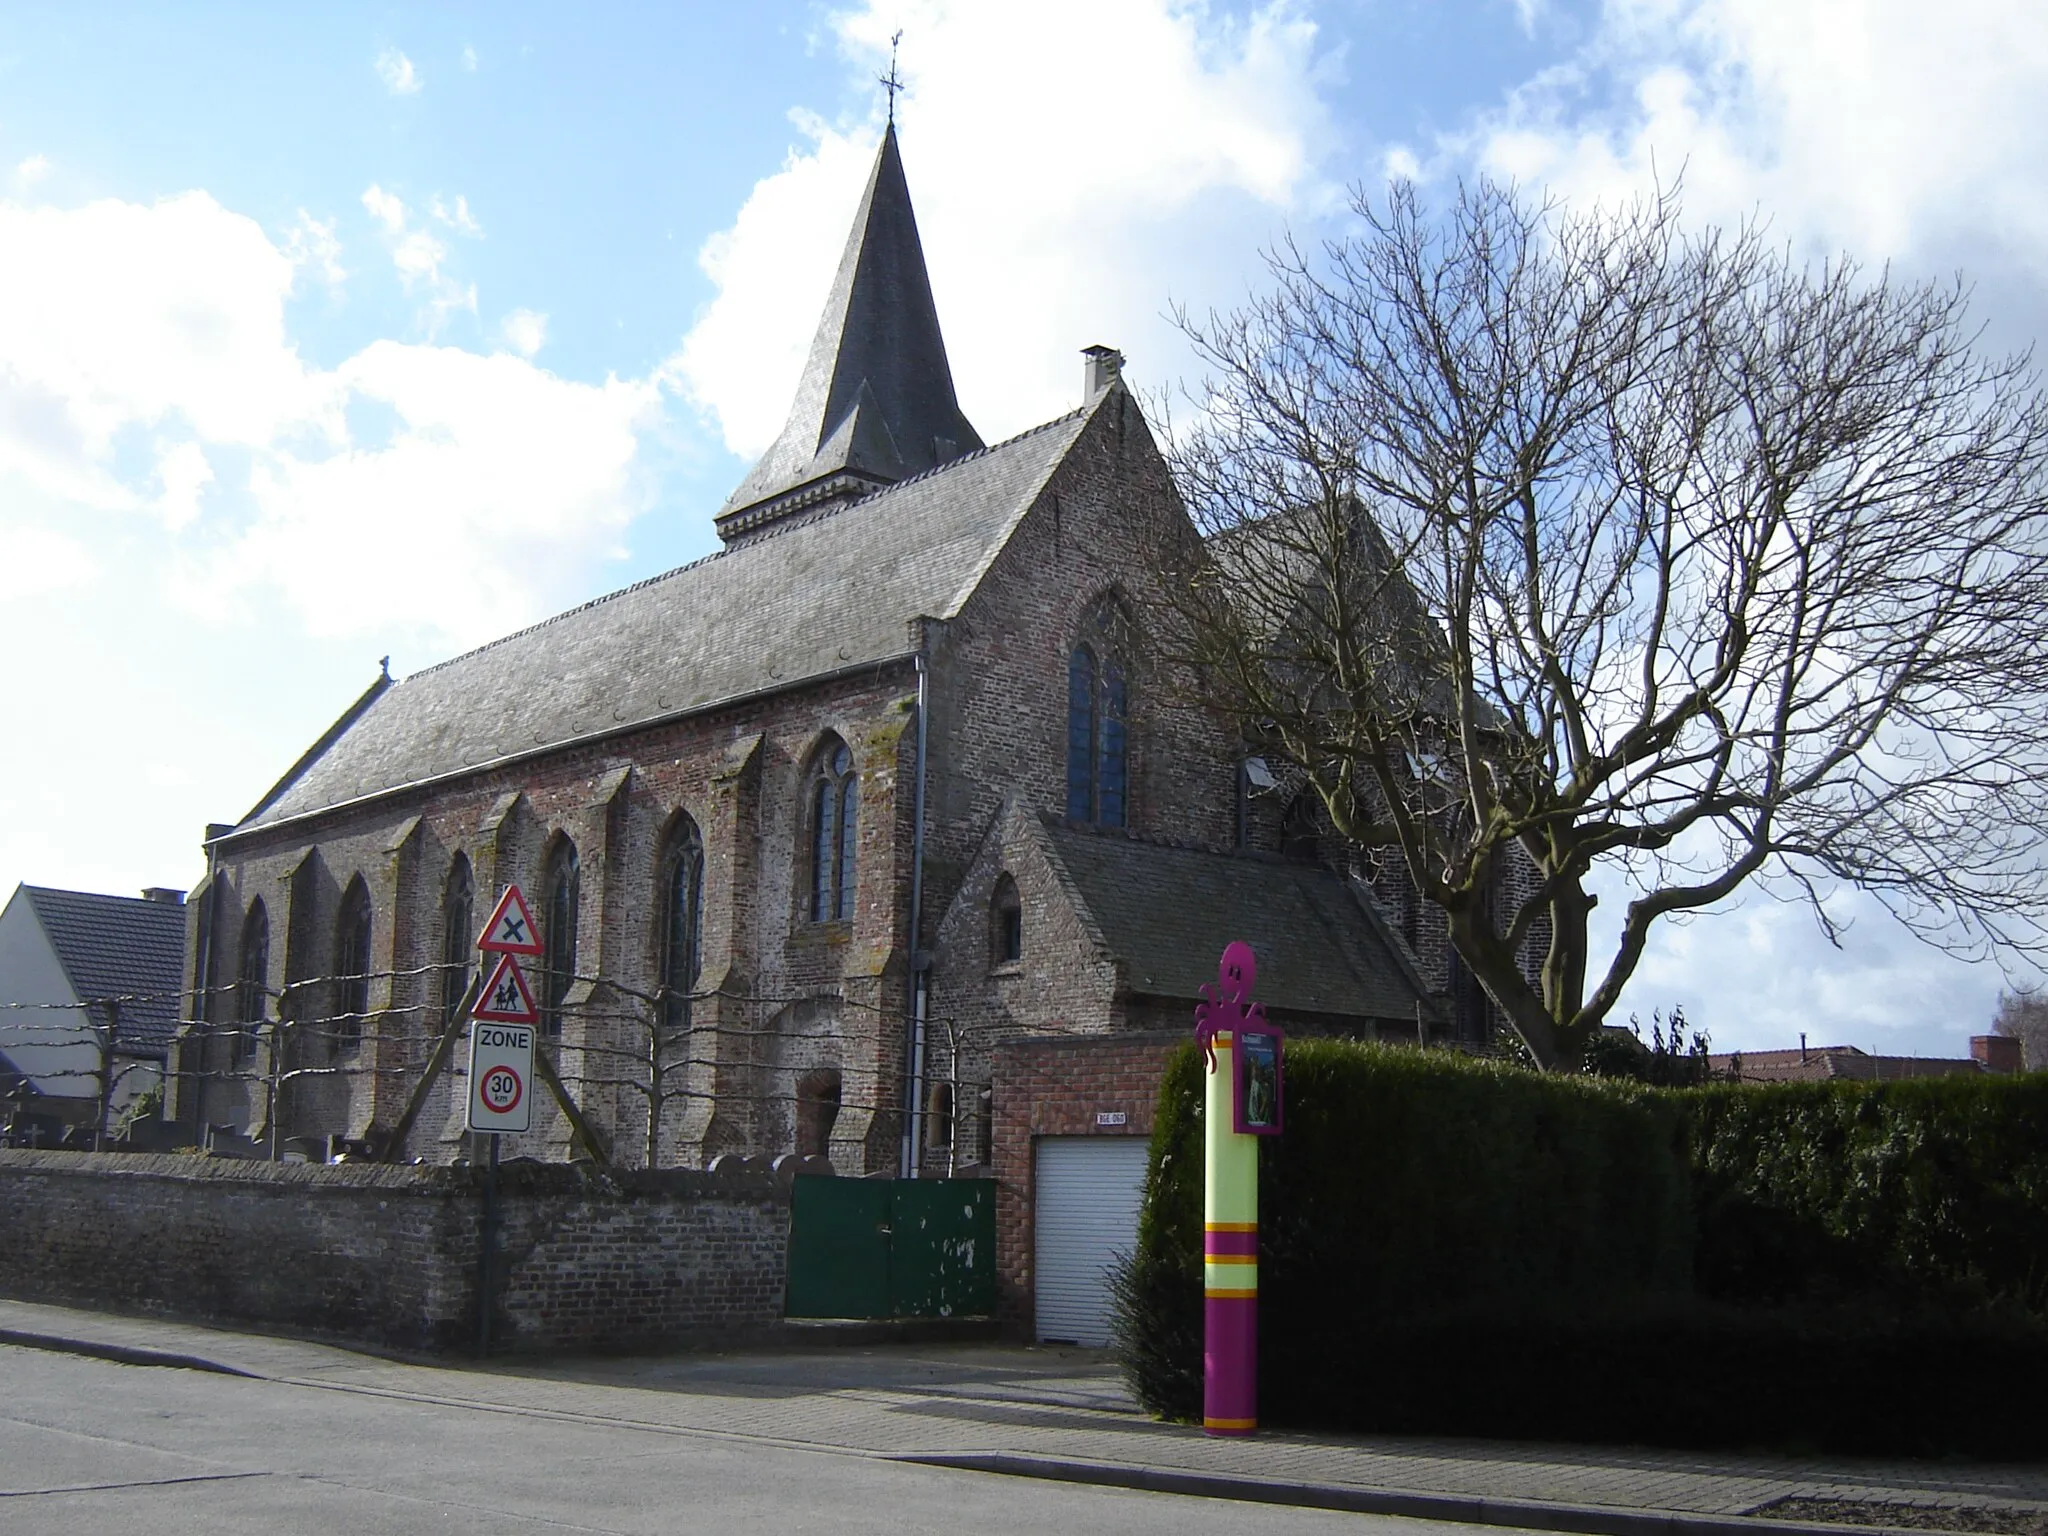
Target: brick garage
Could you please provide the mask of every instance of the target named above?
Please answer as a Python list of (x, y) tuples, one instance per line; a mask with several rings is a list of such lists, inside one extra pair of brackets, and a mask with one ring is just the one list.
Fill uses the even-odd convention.
[[(289, 1165), (193, 1158), (0, 1150), (0, 1295), (276, 1330), (412, 1350), (464, 1349), (475, 1338), (480, 1181), (470, 1168)], [(502, 1169), (495, 1342), (503, 1348), (531, 1351), (644, 1347), (765, 1332), (781, 1324), (789, 1224), (789, 1199), (768, 1173), (625, 1172), (515, 1163)]]
[(999, 1315), (1006, 1332), (1027, 1337), (1032, 1333), (1035, 1308), (1033, 1265), (1035, 1241), (1035, 1144), (1044, 1136), (1150, 1137), (1164, 1064), (1189, 1033), (1160, 1031), (1106, 1036), (1065, 1036), (1022, 1039), (1000, 1044), (993, 1053), (993, 1171), (997, 1181), (997, 1256)]

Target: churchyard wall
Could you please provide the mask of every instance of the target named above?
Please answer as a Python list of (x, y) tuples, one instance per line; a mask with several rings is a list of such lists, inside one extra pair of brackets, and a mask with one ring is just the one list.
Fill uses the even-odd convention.
[[(283, 1165), (210, 1158), (0, 1150), (0, 1295), (325, 1337), (414, 1352), (472, 1348), (477, 1332), (477, 1260), (483, 1196), (480, 1171), (449, 1167)], [(768, 1173), (634, 1173), (523, 1163), (501, 1167), (494, 1348), (534, 1351), (645, 1347), (773, 1330), (782, 1317), (789, 1221), (789, 1197)]]

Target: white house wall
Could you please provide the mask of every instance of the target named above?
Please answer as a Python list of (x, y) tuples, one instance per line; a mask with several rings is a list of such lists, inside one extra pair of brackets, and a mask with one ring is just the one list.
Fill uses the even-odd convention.
[[(46, 1095), (92, 1099), (97, 1093), (98, 1043), (79, 1013), (65, 1011), (79, 1003), (51, 943), (24, 892), (19, 887), (0, 915), (0, 1051)], [(38, 1005), (61, 1004), (62, 1009)]]

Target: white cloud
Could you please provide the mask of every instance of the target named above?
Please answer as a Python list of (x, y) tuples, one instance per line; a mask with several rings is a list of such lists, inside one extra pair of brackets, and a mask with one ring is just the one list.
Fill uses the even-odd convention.
[(478, 56), (473, 46), (465, 46), (460, 57), (461, 68), (466, 72), (475, 72), (478, 67)]
[[(1169, 294), (1209, 293), (1236, 279), (1262, 231), (1329, 195), (1317, 167), (1333, 136), (1322, 101), (1315, 27), (1289, 3), (1270, 4), (1237, 21), (1170, 0), (1057, 0), (1024, 9), (950, 0), (874, 1), (832, 21), (858, 75), (876, 74), (896, 29), (917, 40), (900, 58), (908, 89), (897, 105), (904, 155), (963, 408), (990, 439), (1020, 430), (1079, 403), (1078, 348), (1099, 341), (1124, 347), (1139, 379), (1163, 385), (1184, 354), (1160, 313)], [(732, 226), (705, 244), (699, 260), (719, 291), (674, 358), (673, 372), (694, 400), (715, 416), (731, 449), (757, 453), (779, 428), (870, 161), (878, 125), (839, 126), (798, 114), (795, 125), (808, 143), (755, 188)]]
[[(284, 324), (297, 266), (254, 222), (195, 192), (146, 206), (108, 201), (68, 210), (0, 205), (0, 546), (10, 550), (9, 592), (52, 591), (82, 582), (101, 560), (141, 560), (153, 605), (175, 592), (191, 616), (232, 625), (257, 617), (314, 635), (397, 634), (427, 645), (477, 642), (583, 593), (593, 564), (609, 558), (647, 495), (638, 470), (639, 440), (658, 412), (658, 389), (650, 382), (563, 380), (526, 360), (544, 338), (545, 316), (520, 310), (506, 320), (508, 334), (532, 345), (488, 356), (441, 346), (377, 341), (330, 370), (303, 361)], [(409, 235), (403, 204), (375, 187), (364, 202), (388, 234)], [(352, 416), (367, 408), (378, 424), (358, 430)], [(121, 625), (147, 625), (142, 614), (121, 613)]]
[(1725, 224), (1760, 210), (1781, 234), (1818, 249), (1847, 248), (1868, 261), (1905, 257), (1940, 264), (1961, 249), (1977, 264), (1986, 245), (2019, 254), (2036, 274), (2048, 273), (2048, 180), (2037, 151), (2048, 125), (2048, 11), (2031, 0), (1962, 0), (1937, 8), (1912, 0), (1873, 0), (1852, 6), (1803, 0), (1606, 0), (1599, 27), (1576, 58), (1523, 87), (1468, 140), (1481, 165), (1576, 196), (1614, 197), (1684, 172), (1688, 210)]
[(332, 379), (338, 391), (389, 408), (399, 424), (386, 444), (320, 456), (272, 454), (259, 461), (250, 482), (257, 515), (245, 534), (205, 569), (205, 592), (247, 592), (295, 612), (313, 635), (421, 632), (471, 643), (493, 637), (545, 612), (564, 595), (561, 573), (612, 549), (646, 497), (634, 471), (640, 432), (658, 408), (653, 385), (612, 380), (598, 386), (565, 381), (508, 354), (486, 357), (458, 349), (379, 341), (340, 366)]
[[(426, 229), (412, 226), (408, 208), (402, 200), (373, 183), (362, 195), (362, 204), (379, 226), (405, 292), (425, 297), (427, 304), (425, 319), (428, 335), (436, 335), (449, 314), (457, 310), (477, 311), (477, 289), (443, 273), (449, 252), (446, 243)], [(456, 198), (456, 209), (471, 233), (482, 234), (469, 215), (465, 197)], [(433, 199), (431, 215), (451, 223), (439, 198)]]
[(32, 474), (45, 489), (69, 495), (102, 472), (117, 433), (125, 428), (174, 425), (215, 443), (250, 446), (271, 442), (285, 425), (318, 418), (321, 390), (286, 338), (284, 308), (294, 274), (291, 261), (254, 221), (224, 209), (205, 193), (186, 193), (148, 205), (106, 200), (67, 210), (0, 203), (0, 463)]
[(310, 273), (331, 288), (340, 286), (348, 276), (339, 259), (341, 251), (335, 220), (320, 221), (301, 208), (293, 224), (285, 231), (283, 253), (296, 269)]
[(501, 323), (500, 332), (507, 344), (524, 357), (531, 358), (545, 345), (548, 315), (521, 307), (508, 313)]
[(424, 86), (412, 61), (399, 49), (387, 47), (379, 53), (375, 61), (375, 69), (391, 95), (416, 95)]
[(15, 173), (17, 181), (25, 188), (31, 188), (45, 178), (52, 169), (52, 163), (45, 155), (35, 154), (25, 158), (16, 165)]
[(32, 597), (83, 587), (96, 573), (97, 565), (82, 542), (54, 529), (30, 526), (7, 528), (8, 557), (0, 563), (0, 600), (12, 604)]
[(389, 237), (397, 237), (404, 233), (407, 220), (407, 211), (402, 200), (386, 192), (379, 185), (373, 184), (362, 194), (361, 203)]
[(482, 238), (483, 230), (474, 218), (467, 203), (466, 196), (458, 195), (450, 206), (437, 195), (430, 202), (430, 213), (435, 220), (469, 237)]
[(162, 487), (154, 506), (167, 528), (175, 533), (189, 527), (199, 514), (201, 497), (215, 479), (214, 471), (204, 449), (194, 440), (159, 445), (155, 476)]

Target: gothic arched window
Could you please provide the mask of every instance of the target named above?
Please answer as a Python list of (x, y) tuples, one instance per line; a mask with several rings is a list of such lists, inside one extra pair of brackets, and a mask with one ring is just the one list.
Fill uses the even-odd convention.
[(545, 879), (546, 905), (543, 966), (542, 1029), (547, 1036), (559, 1036), (562, 1030), (562, 1008), (576, 974), (577, 928), (580, 894), (580, 867), (575, 843), (565, 836), (557, 838), (547, 862)]
[(1089, 634), (1076, 645), (1069, 658), (1067, 748), (1067, 818), (1115, 827), (1128, 824), (1128, 684), (1115, 610), (1105, 604), (1088, 626)]
[(660, 965), (665, 1020), (671, 1028), (687, 1028), (690, 1022), (691, 994), (701, 973), (701, 909), (704, 848), (697, 828), (687, 815), (679, 815), (668, 837), (660, 871), (661, 950)]
[(809, 912), (812, 922), (848, 921), (854, 916), (858, 811), (858, 777), (848, 748), (834, 736), (820, 746), (809, 777), (808, 810), (811, 831)]
[(371, 901), (365, 884), (360, 874), (351, 883), (342, 900), (337, 928), (334, 970), (336, 978), (336, 1015), (334, 1035), (337, 1046), (348, 1049), (359, 1042), (370, 1010), (371, 944)]
[(1022, 940), (1022, 917), (1020, 896), (1014, 878), (1006, 872), (998, 878), (991, 904), (991, 925), (992, 959), (996, 965), (1013, 964), (1021, 960)]
[(244, 1061), (254, 1053), (257, 1028), (266, 1016), (268, 1001), (269, 930), (266, 909), (260, 897), (253, 903), (243, 926), (239, 960), (235, 1014), (238, 1027), (234, 1035), (233, 1057), (238, 1062)]
[(1320, 851), (1319, 825), (1312, 790), (1303, 789), (1289, 802), (1283, 814), (1281, 836), (1283, 857), (1293, 861), (1311, 863), (1318, 862)]
[(796, 1092), (796, 1151), (799, 1156), (829, 1156), (831, 1135), (841, 1107), (842, 1085), (839, 1070), (832, 1068), (820, 1068), (807, 1073), (798, 1081)]
[(474, 950), (474, 890), (471, 866), (466, 856), (458, 851), (454, 858), (444, 890), (442, 911), (443, 927), (441, 993), (442, 1022), (445, 1028), (454, 1022), (471, 981)]

